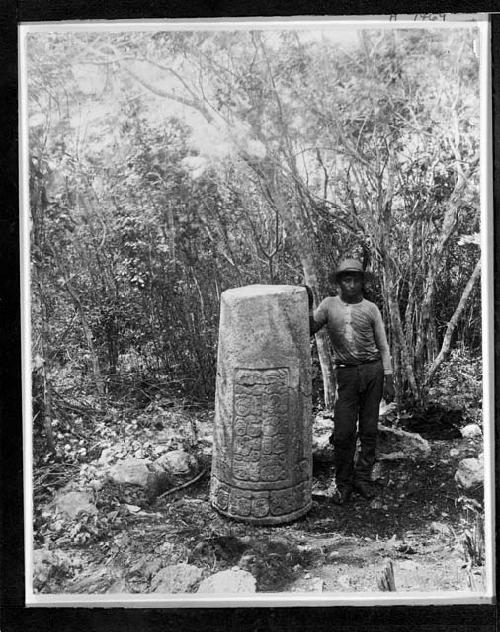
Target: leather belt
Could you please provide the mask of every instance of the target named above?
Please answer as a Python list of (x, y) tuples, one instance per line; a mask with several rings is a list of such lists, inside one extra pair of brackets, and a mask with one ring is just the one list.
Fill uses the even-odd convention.
[(367, 364), (371, 364), (374, 363), (379, 362), (382, 360), (379, 358), (376, 359), (371, 361), (369, 361), (353, 364), (335, 364), (335, 368), (350, 368), (359, 366)]

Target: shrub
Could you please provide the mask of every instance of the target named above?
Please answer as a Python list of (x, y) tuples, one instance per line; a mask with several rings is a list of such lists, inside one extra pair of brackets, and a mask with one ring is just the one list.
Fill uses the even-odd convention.
[(452, 350), (449, 357), (441, 366), (433, 381), (432, 385), (429, 391), (429, 401), (438, 403), (447, 408), (463, 410), (464, 421), (468, 422), (473, 421), (480, 424), (482, 420), (482, 357), (463, 348), (457, 348)]

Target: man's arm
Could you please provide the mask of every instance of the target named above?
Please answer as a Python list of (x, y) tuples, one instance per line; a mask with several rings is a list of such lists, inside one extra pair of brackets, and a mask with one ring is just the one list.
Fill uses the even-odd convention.
[(390, 354), (390, 349), (388, 344), (384, 326), (380, 312), (376, 306), (375, 307), (374, 327), (375, 341), (376, 345), (380, 352), (384, 371), (384, 383), (383, 394), (384, 400), (388, 403), (392, 402), (395, 397), (395, 390), (393, 378), (392, 365)]
[(309, 286), (305, 285), (306, 290), (308, 298), (309, 320), (310, 336), (314, 335), (324, 325), (326, 321), (322, 318), (322, 312), (319, 307), (315, 314), (313, 307), (314, 301), (313, 293)]

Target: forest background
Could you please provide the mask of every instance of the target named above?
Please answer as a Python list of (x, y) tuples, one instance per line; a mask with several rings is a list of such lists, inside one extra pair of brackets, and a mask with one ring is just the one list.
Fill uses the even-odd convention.
[[(226, 552), (252, 537), (254, 558), (268, 560), (268, 546), (284, 555), (274, 571), (266, 561), (252, 564), (259, 591), (289, 590), (299, 571), (289, 565), (290, 546), (299, 532), (309, 541), (316, 530), (342, 537), (352, 530), (354, 552), (366, 540), (403, 538), (396, 555), (423, 555), (431, 583), (414, 584), (415, 569), (405, 571), (412, 590), (478, 589), (484, 568), (481, 477), (469, 483), (465, 493), (455, 482), (455, 460), (479, 456), (482, 446), (482, 371), (480, 209), (479, 33), (476, 27), (452, 28), (355, 28), (114, 31), (85, 29), (26, 33), (33, 423), (34, 587), (40, 592), (148, 592), (155, 589), (147, 565), (175, 559), (199, 563), (206, 574), (237, 562)], [(226, 289), (257, 283), (309, 285), (316, 303), (337, 291), (331, 273), (343, 257), (359, 257), (366, 269), (366, 296), (382, 310), (393, 359), (397, 397), (395, 412), (383, 420), (397, 431), (416, 421), (434, 442), (421, 453), (409, 448), (403, 461), (380, 465), (384, 497), (365, 507), (356, 502), (345, 516), (316, 501), (305, 521), (286, 530), (287, 546), (274, 542), (275, 534), (228, 524), (209, 507), (202, 477), (210, 467), (220, 295)], [(312, 339), (314, 433), (330, 428), (336, 381), (328, 339), (323, 332)], [(108, 466), (125, 467), (124, 459), (159, 461), (180, 454), (192, 469), (134, 492), (109, 480)], [(329, 465), (314, 471), (316, 489), (329, 484)], [(371, 589), (376, 579), (359, 569), (357, 590)], [(83, 505), (62, 511), (62, 504), (76, 495)], [(454, 549), (466, 573), (450, 570)], [(339, 590), (339, 579), (325, 578), (327, 590)], [(429, 557), (428, 542), (436, 543), (438, 558)], [(400, 565), (396, 584), (400, 587), (407, 581)], [(475, 425), (472, 439), (460, 433)]]
[[(476, 415), (481, 401), (481, 347), (479, 161), (479, 89), (478, 32), (474, 29), (361, 29), (348, 31), (316, 30), (105, 32), (28, 33), (27, 38), (34, 430), (40, 458), (77, 462), (87, 457), (86, 437), (95, 431), (89, 409), (112, 411), (117, 420), (124, 405), (147, 406), (165, 392), (189, 405), (211, 405), (214, 393), (220, 293), (226, 289), (254, 283), (310, 285), (317, 301), (336, 290), (330, 274), (342, 257), (360, 257), (367, 270), (367, 295), (383, 312), (393, 357), (399, 409), (424, 410), (434, 401)], [(314, 342), (314, 405), (331, 410), (335, 396), (335, 382), (328, 340), (320, 332)], [(67, 414), (85, 422), (85, 437), (67, 436)]]

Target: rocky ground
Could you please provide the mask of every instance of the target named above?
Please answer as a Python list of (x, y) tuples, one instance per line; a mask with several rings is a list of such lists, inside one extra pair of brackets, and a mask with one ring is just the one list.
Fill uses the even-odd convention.
[[(157, 593), (246, 591), (269, 592), (361, 592), (387, 589), (387, 576), (397, 591), (482, 590), (484, 586), (481, 463), (482, 437), (477, 426), (450, 440), (426, 439), (400, 430), (389, 416), (383, 419), (378, 462), (373, 473), (377, 496), (369, 502), (355, 495), (347, 506), (337, 507), (328, 499), (327, 490), (332, 478), (332, 454), (327, 442), (333, 423), (329, 417), (316, 417), (313, 506), (306, 516), (292, 524), (275, 527), (251, 526), (221, 517), (208, 503), (212, 412), (178, 414), (178, 424), (144, 425), (140, 419), (128, 420), (123, 426), (121, 439), (102, 432), (101, 440), (89, 447), (89, 457), (71, 467), (71, 476), (62, 487), (55, 483), (35, 486), (35, 511), (34, 590), (40, 593)], [(47, 464), (37, 470), (48, 472), (53, 465)]]

